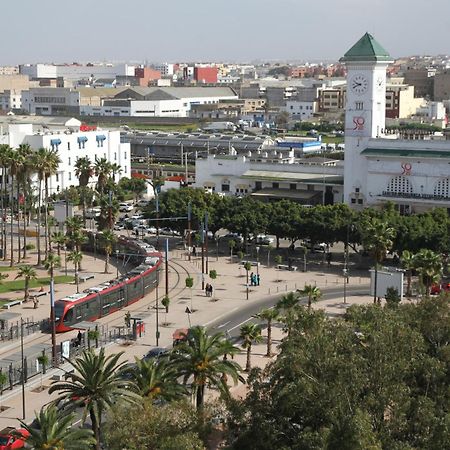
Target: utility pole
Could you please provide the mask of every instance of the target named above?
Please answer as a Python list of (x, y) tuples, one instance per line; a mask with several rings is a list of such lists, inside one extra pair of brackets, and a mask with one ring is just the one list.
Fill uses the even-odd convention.
[(188, 154), (189, 153), (185, 152), (185, 182), (186, 188), (188, 185)]
[(156, 339), (156, 346), (160, 345), (159, 344), (159, 339), (160, 335), (159, 328), (159, 292), (158, 288), (159, 284), (159, 272), (160, 268), (158, 265), (157, 272), (157, 280), (155, 292), (156, 294), (156, 335), (155, 333)]
[(22, 370), (21, 376), (22, 398), (22, 420), (25, 420), (26, 414), (25, 393), (25, 372), (24, 355), (24, 351), (23, 330), (23, 318), (21, 318), (21, 372)]
[(157, 239), (156, 244), (158, 250), (159, 247), (159, 194), (156, 189), (155, 191), (156, 209), (156, 235)]
[(168, 267), (169, 243), (168, 238), (166, 238), (165, 247), (165, 294), (167, 298), (169, 294), (169, 265)]
[(113, 229), (112, 212), (112, 192), (110, 189), (109, 194), (109, 200), (108, 217), (108, 221), (109, 229), (111, 230)]
[(208, 213), (206, 210), (205, 215), (205, 225), (204, 236), (203, 240), (205, 245), (206, 261), (206, 268), (205, 273), (208, 274), (209, 272), (208, 268), (209, 266), (208, 247)]
[(188, 258), (190, 262), (191, 260), (191, 238), (192, 240), (191, 231), (191, 204), (189, 201), (188, 206), (187, 214), (188, 224)]
[(205, 245), (204, 246), (205, 239), (204, 224), (202, 221), (201, 228), (201, 247), (202, 267), (202, 290), (204, 290), (205, 286), (204, 273), (205, 275), (205, 253), (204, 255)]

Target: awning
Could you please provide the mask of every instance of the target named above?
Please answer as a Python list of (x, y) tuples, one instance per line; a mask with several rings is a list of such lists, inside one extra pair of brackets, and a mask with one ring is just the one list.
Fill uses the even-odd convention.
[(88, 138), (85, 136), (79, 136), (77, 139), (78, 143), (80, 143), (88, 141)]
[(61, 140), (59, 139), (51, 139), (50, 142), (51, 146), (57, 146), (61, 144)]
[(319, 191), (301, 190), (279, 189), (261, 189), (261, 190), (251, 193), (251, 197), (262, 198), (290, 199), (297, 200), (306, 200), (310, 201), (315, 197), (322, 196), (323, 192)]
[(254, 170), (247, 170), (240, 178), (249, 179), (260, 181), (270, 181), (301, 182), (309, 184), (320, 183), (343, 185), (343, 175), (335, 174), (308, 173), (296, 172), (282, 172)]
[(106, 136), (104, 135), (96, 135), (96, 141), (99, 142), (97, 141), (102, 141), (106, 140)]

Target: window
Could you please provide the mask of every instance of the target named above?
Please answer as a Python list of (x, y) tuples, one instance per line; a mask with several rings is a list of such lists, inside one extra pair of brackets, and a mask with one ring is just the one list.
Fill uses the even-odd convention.
[(275, 189), (279, 189), (279, 184), (278, 182), (274, 182), (273, 184), (272, 182), (272, 188)]
[(229, 192), (230, 190), (230, 185), (228, 184), (222, 184), (221, 188), (222, 192)]
[(127, 170), (127, 166), (124, 166), (124, 171), (126, 174)]
[(360, 192), (360, 188), (355, 188), (355, 192), (358, 193)]
[(55, 175), (56, 179), (56, 182), (59, 182), (59, 175), (57, 172)]
[(262, 188), (262, 182), (258, 181), (256, 181), (255, 184), (255, 190), (261, 190)]
[(363, 102), (357, 101), (359, 102), (355, 102), (355, 109), (358, 110), (363, 110)]
[(70, 150), (70, 142), (67, 142), (67, 150), (71, 151)]
[(71, 166), (71, 159), (72, 158), (68, 157), (68, 165)]
[(117, 161), (117, 154), (118, 153), (114, 152), (114, 161)]
[(363, 203), (363, 199), (361, 198), (358, 199), (358, 204), (362, 205)]
[(295, 183), (291, 183), (290, 186), (290, 190), (295, 190), (297, 189), (297, 185)]
[(68, 172), (68, 180), (71, 181), (72, 177), (72, 173), (70, 172)]
[(126, 160), (127, 158), (127, 152), (124, 152), (124, 158), (122, 159)]
[(351, 201), (352, 204), (355, 204), (356, 203), (356, 199), (354, 198), (352, 198)]

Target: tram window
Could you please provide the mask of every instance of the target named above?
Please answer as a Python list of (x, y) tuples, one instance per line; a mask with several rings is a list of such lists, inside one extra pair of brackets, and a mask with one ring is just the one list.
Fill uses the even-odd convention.
[(73, 309), (69, 309), (64, 317), (64, 322), (71, 322), (73, 319)]

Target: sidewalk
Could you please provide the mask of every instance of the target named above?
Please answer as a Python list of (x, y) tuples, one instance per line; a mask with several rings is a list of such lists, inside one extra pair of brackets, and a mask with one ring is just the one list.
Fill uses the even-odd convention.
[[(255, 287), (249, 287), (249, 300), (246, 300), (246, 273), (236, 262), (230, 263), (230, 256), (219, 256), (217, 261), (215, 255), (209, 258), (208, 270), (216, 270), (218, 274), (217, 280), (211, 280), (205, 275), (205, 283), (211, 283), (214, 287), (214, 297), (207, 297), (202, 289), (201, 258), (194, 258), (189, 262), (184, 250), (171, 250), (169, 257), (169, 297), (171, 301), (168, 315), (160, 305), (159, 311), (160, 336), (158, 347), (172, 347), (172, 335), (175, 329), (189, 327), (189, 318), (185, 311), (192, 306), (195, 311), (190, 317), (191, 325), (207, 325), (229, 314), (248, 302), (256, 303), (269, 296), (277, 293), (281, 296), (292, 290), (303, 288), (305, 284), (316, 284), (320, 289), (343, 286), (342, 269), (342, 264), (334, 263), (331, 268), (324, 271), (314, 270), (305, 273), (295, 271), (281, 270), (261, 264), (259, 270), (262, 285)], [(156, 290), (128, 308), (134, 317), (144, 314), (145, 334), (132, 345), (124, 345), (123, 341), (108, 345), (107, 353), (125, 352), (126, 359), (133, 361), (135, 356), (141, 357), (156, 345), (156, 312), (154, 308), (156, 297)], [(22, 402), (20, 386), (11, 391), (5, 391), (0, 403), (9, 409), (0, 413), (0, 426), (17, 426), (17, 418), (22, 416)], [(26, 421), (31, 421), (34, 417), (34, 411), (53, 399), (46, 389), (40, 392), (33, 391), (41, 384), (40, 376), (36, 376), (26, 384)], [(95, 279), (80, 285), (80, 290), (115, 277), (114, 258), (111, 259), (110, 275), (103, 275), (104, 261), (85, 254), (82, 264), (84, 273), (95, 273)], [(30, 305), (14, 306), (10, 311), (19, 312), (25, 317), (46, 318), (50, 309), (48, 295), (36, 311)], [(346, 307), (340, 298), (335, 300), (320, 300), (314, 307), (323, 308), (333, 314), (342, 314)], [(125, 309), (96, 321), (109, 327), (123, 326)], [(57, 285), (56, 299), (77, 291), (74, 285)], [(369, 297), (353, 297), (347, 296), (347, 305), (355, 303), (369, 303), (373, 300)], [(368, 277), (351, 277), (349, 286), (368, 285)], [(254, 364), (264, 364), (270, 359), (262, 357), (259, 353), (266, 353), (255, 346)], [(42, 384), (47, 387), (51, 384), (50, 378), (56, 373), (61, 373), (60, 368), (47, 372)], [(165, 278), (161, 272), (158, 294), (160, 301), (165, 293)], [(57, 336), (58, 342), (75, 336), (78, 332), (74, 331)], [(189, 276), (194, 277), (194, 286), (191, 291), (185, 287), (185, 279)], [(14, 348), (7, 350), (0, 346), (0, 355), (19, 351), (19, 341)], [(245, 359), (245, 352), (237, 360)], [(50, 336), (46, 335), (42, 339), (50, 340)], [(256, 267), (252, 267), (253, 271), (257, 271)]]

